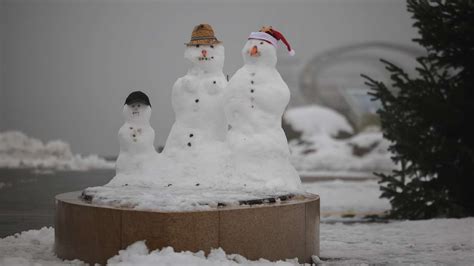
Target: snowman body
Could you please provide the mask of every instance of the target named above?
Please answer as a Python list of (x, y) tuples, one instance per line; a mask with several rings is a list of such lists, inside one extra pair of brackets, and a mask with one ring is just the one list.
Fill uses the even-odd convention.
[(220, 141), (224, 141), (226, 132), (226, 122), (223, 110), (223, 91), (227, 83), (226, 79), (222, 73), (188, 73), (187, 75), (177, 80), (172, 90), (172, 104), (176, 119), (166, 143), (164, 153), (189, 149), (191, 147), (197, 148), (210, 142)]
[(227, 82), (222, 70), (224, 59), (224, 47), (219, 44), (212, 47), (205, 45), (199, 47), (191, 46), (186, 48), (185, 57), (191, 64), (187, 74), (176, 81), (172, 89), (172, 104), (176, 119), (168, 137), (162, 154), (168, 165), (174, 166), (169, 167), (165, 178), (169, 184), (186, 185), (198, 185), (210, 186), (218, 180), (214, 179), (220, 171), (222, 155), (227, 127), (223, 105), (223, 95)]
[(142, 106), (138, 108), (133, 108), (128, 105), (124, 105), (123, 112), (125, 122), (118, 131), (118, 138), (120, 145), (120, 152), (116, 162), (116, 175), (108, 185), (145, 185), (149, 177), (151, 168), (158, 155), (154, 147), (154, 143), (155, 133), (149, 122), (151, 111), (150, 106)]
[[(227, 143), (230, 150), (230, 160), (232, 167), (232, 182), (239, 186), (243, 186), (247, 188), (271, 191), (293, 191), (299, 189), (301, 184), (298, 174), (289, 161), (289, 150), (286, 136), (281, 126), (282, 116), (290, 98), (290, 91), (275, 67), (276, 63), (276, 49), (270, 44), (262, 41), (250, 39), (243, 49), (245, 65), (234, 74), (227, 87), (225, 97), (225, 113), (229, 128), (227, 135)], [(258, 56), (250, 56), (249, 52), (254, 46), (258, 47)]]

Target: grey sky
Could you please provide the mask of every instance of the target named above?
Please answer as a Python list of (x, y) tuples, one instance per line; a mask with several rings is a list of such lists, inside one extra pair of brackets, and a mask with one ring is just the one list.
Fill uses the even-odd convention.
[(412, 22), (406, 9), (404, 0), (268, 1), (183, 1), (57, 1), (47, 0), (15, 1), (2, 1), (0, 37), (0, 60), (2, 67), (0, 78), (0, 129), (16, 129), (43, 140), (62, 139), (71, 143), (74, 152), (107, 155), (117, 155), (119, 149), (115, 134), (122, 123), (121, 110), (123, 102), (131, 89), (143, 90), (150, 96), (153, 107), (152, 124), (156, 133), (155, 145), (164, 145), (174, 118), (170, 98), (171, 87), (175, 80), (186, 73), (186, 63), (183, 58), (184, 44), (189, 39), (193, 26), (200, 23), (209, 23), (214, 27), (217, 37), (224, 41), (226, 52), (225, 73), (231, 75), (243, 64), (240, 52), (250, 32), (258, 30), (262, 25), (272, 25), (284, 34), (296, 51), (296, 58), (288, 59), (284, 48), (280, 47), (279, 56), (280, 63), (291, 59), (294, 76), (312, 57), (339, 46), (372, 41), (382, 41), (409, 45), (416, 32), (411, 27)]

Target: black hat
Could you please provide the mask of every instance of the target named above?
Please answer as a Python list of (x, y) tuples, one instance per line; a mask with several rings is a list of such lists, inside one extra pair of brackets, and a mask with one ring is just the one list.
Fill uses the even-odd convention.
[(147, 95), (141, 91), (135, 91), (131, 93), (130, 93), (125, 102), (126, 105), (130, 105), (134, 103), (142, 103), (147, 105), (151, 107), (151, 105), (149, 99)]

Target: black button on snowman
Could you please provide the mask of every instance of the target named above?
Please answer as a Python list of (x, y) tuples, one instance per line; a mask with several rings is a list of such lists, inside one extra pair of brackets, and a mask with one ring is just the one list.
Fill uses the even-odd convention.
[[(253, 96), (250, 97), (251, 104), (251, 108), (255, 108), (254, 101), (255, 101), (255, 97)], [(252, 93), (252, 95), (255, 91), (254, 87), (253, 89), (252, 87), (250, 90), (250, 93)], [(251, 84), (253, 85), (254, 84), (254, 80), (251, 80), (250, 83)], [(251, 73), (251, 76), (255, 76), (255, 73)]]

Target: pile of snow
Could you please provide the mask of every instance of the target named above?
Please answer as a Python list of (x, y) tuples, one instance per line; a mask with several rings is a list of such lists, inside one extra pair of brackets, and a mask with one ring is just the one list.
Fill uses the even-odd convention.
[(301, 139), (291, 140), (289, 144), (292, 163), (299, 172), (308, 175), (308, 172), (335, 171), (358, 172), (362, 172), (366, 173), (391, 171), (397, 167), (391, 159), (392, 155), (388, 150), (390, 142), (384, 138), (382, 133), (379, 128), (375, 127), (369, 128), (349, 138), (343, 139), (334, 138), (342, 132), (351, 133), (354, 131), (345, 118), (336, 112), (327, 108), (315, 105), (312, 106), (300, 107), (288, 110), (284, 117), (286, 123), (288, 123), (293, 129), (302, 133)]
[[(329, 263), (358, 265), (363, 264), (403, 264), (432, 265), (436, 264), (449, 265), (474, 265), (474, 239), (473, 234), (474, 218), (462, 219), (441, 219), (414, 221), (407, 221), (384, 223), (342, 224), (320, 224), (320, 256), (323, 261)], [(250, 261), (239, 255), (227, 255), (221, 248), (212, 250), (206, 257), (203, 252), (177, 252), (169, 247), (150, 252), (142, 241), (133, 244), (108, 261), (108, 265), (297, 265), (295, 260), (271, 262), (262, 259), (258, 261)], [(44, 228), (39, 230), (32, 230), (0, 239), (0, 265), (86, 265), (80, 261), (62, 261), (53, 254), (54, 238), (54, 228)]]
[(83, 156), (71, 153), (70, 145), (60, 140), (55, 140), (44, 143), (40, 140), (33, 138), (27, 136), (21, 132), (15, 131), (8, 131), (6, 132), (0, 132), (0, 168), (34, 168), (64, 170), (78, 170), (101, 169), (109, 169), (114, 168), (114, 163), (101, 158), (96, 155)]
[(234, 254), (228, 255), (220, 248), (216, 249), (212, 249), (210, 253), (206, 256), (204, 252), (200, 251), (195, 253), (189, 251), (179, 252), (175, 252), (172, 247), (168, 247), (150, 252), (144, 241), (140, 241), (131, 245), (126, 249), (119, 252), (119, 255), (113, 257), (108, 260), (107, 264), (116, 266), (139, 265), (198, 265), (221, 266), (244, 265), (257, 265), (290, 266), (299, 265), (296, 260), (289, 260), (285, 262), (281, 261), (273, 262), (263, 259), (256, 261), (250, 261), (240, 255)]
[(27, 231), (0, 239), (0, 266), (7, 266), (12, 265), (19, 266), (42, 265), (60, 266), (61, 265), (78, 265), (85, 266), (86, 264), (78, 260), (72, 261), (64, 261), (56, 257), (54, 253), (54, 229), (45, 227), (39, 230), (31, 230)]
[(291, 158), (292, 162), (299, 172), (334, 171), (343, 171), (366, 172), (368, 173), (381, 171), (384, 172), (397, 168), (391, 159), (392, 155), (388, 150), (389, 143), (378, 130), (367, 130), (347, 139), (335, 139), (327, 135), (315, 135), (303, 142), (299, 142), (295, 140), (291, 141), (289, 145), (292, 154)]
[(333, 110), (328, 108), (317, 105), (309, 105), (300, 107), (293, 108), (286, 111), (283, 118), (286, 123), (290, 124), (293, 129), (294, 130), (302, 133), (302, 138), (309, 138), (315, 135), (337, 136), (342, 133), (346, 133), (353, 134), (354, 130), (345, 117)]

